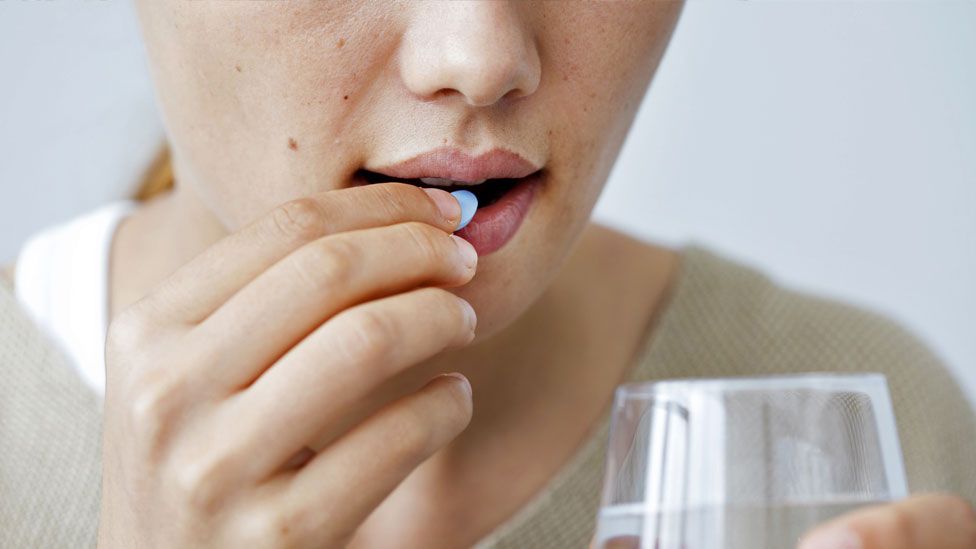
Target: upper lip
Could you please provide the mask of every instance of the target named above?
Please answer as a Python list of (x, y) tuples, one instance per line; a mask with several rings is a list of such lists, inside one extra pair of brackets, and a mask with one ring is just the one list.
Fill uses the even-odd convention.
[(426, 177), (448, 179), (459, 182), (480, 182), (487, 179), (504, 179), (525, 177), (539, 170), (538, 166), (511, 150), (496, 147), (477, 155), (472, 155), (454, 147), (444, 146), (420, 154), (395, 164), (376, 168), (365, 168), (371, 171), (392, 177), (405, 179), (422, 178)]

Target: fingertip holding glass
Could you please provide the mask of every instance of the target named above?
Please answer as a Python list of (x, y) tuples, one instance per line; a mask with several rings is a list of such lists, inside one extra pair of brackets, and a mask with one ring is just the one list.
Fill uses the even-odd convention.
[(461, 219), (459, 224), (455, 231), (456, 232), (464, 228), (472, 219), (478, 207), (478, 199), (471, 191), (464, 190), (450, 192), (458, 201), (461, 207)]

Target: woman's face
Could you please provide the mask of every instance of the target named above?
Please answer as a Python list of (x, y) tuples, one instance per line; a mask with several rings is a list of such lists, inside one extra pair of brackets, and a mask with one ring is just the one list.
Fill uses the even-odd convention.
[(190, 192), (227, 230), (235, 230), (275, 206), (293, 198), (354, 185), (361, 170), (377, 170), (439, 147), (452, 147), (474, 156), (496, 147), (514, 152), (543, 170), (521, 225), (504, 245), (480, 257), (477, 276), (468, 284), (453, 291), (471, 302), (479, 316), (478, 339), (484, 339), (515, 319), (544, 290), (584, 228), (682, 8), (680, 2), (648, 0), (606, 2), (438, 1), (423, 2), (358, 0), (279, 2), (186, 2), (182, 0), (141, 0), (139, 12), (180, 190)]

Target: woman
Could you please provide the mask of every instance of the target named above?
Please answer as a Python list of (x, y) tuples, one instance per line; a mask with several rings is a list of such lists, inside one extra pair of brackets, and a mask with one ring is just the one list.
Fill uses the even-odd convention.
[[(79, 488), (72, 497), (49, 495), (91, 482), (89, 436), (96, 405), (53, 364), (40, 370), (62, 389), (47, 404), (63, 421), (48, 421), (43, 440), (73, 441), (79, 472), (23, 487), (23, 497), (72, 519), (21, 527), (18, 540), (84, 540), (97, 523), (99, 547), (582, 547), (591, 539), (608, 410), (614, 386), (639, 379), (833, 369), (884, 371), (892, 384), (912, 491), (952, 491), (974, 498), (972, 413), (942, 365), (907, 333), (870, 314), (779, 288), (757, 273), (695, 246), (672, 251), (591, 224), (588, 218), (682, 10), (678, 2), (587, 3), (195, 3), (144, 1), (137, 5), (172, 154), (173, 188), (133, 207), (121, 204), (27, 243), (15, 269), (19, 301), (70, 350), (74, 336), (100, 324), (97, 311), (64, 324), (42, 302), (59, 291), (32, 273), (84, 271), (56, 250), (104, 249), (108, 273), (93, 276), (90, 291), (111, 319), (101, 380), (101, 354), (75, 353), (85, 387), (104, 392), (101, 499)], [(973, 547), (976, 523), (963, 496), (931, 495), (857, 512), (825, 527), (805, 541), (805, 547)], [(469, 226), (453, 235), (462, 211), (447, 190), (472, 189), (483, 204)], [(15, 313), (6, 313), (19, 341), (40, 345)]]

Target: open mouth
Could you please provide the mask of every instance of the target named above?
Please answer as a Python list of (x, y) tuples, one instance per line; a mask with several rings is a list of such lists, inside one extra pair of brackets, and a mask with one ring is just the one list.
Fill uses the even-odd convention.
[[(479, 209), (494, 204), (520, 183), (537, 175), (539, 171), (522, 178), (511, 178), (487, 179), (480, 183), (458, 183), (454, 184), (449, 180), (434, 178), (410, 178), (410, 179), (394, 177), (360, 168), (356, 173), (356, 177), (368, 184), (387, 182), (401, 182), (425, 188), (438, 188), (450, 192), (461, 190), (468, 190), (477, 196)], [(423, 181), (422, 179), (435, 180), (430, 182)]]

